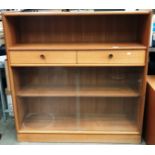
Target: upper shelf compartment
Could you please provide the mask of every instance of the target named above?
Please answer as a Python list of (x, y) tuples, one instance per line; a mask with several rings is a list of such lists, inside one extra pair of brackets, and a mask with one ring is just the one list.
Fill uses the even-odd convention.
[(148, 26), (149, 12), (129, 13), (121, 13), (113, 13), (109, 14), (104, 13), (80, 14), (75, 13), (71, 14), (62, 13), (60, 14), (35, 14), (32, 16), (29, 14), (21, 13), (7, 14), (3, 16), (4, 22), (6, 29), (5, 29), (7, 37), (9, 37), (7, 44), (7, 48), (10, 50), (49, 50), (56, 49), (71, 50), (75, 49), (79, 50), (88, 49), (111, 49), (115, 48), (126, 49), (145, 49), (148, 44), (146, 40), (147, 36), (146, 37)]

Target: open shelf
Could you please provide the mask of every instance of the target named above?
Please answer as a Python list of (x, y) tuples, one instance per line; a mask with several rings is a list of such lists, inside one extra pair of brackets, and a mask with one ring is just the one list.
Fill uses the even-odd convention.
[(45, 97), (74, 97), (78, 96), (83, 97), (138, 97), (139, 95), (139, 94), (138, 90), (134, 90), (133, 88), (127, 87), (117, 87), (119, 88), (112, 87), (102, 88), (94, 87), (88, 88), (90, 87), (80, 88), (73, 88), (69, 87), (61, 88), (42, 87), (26, 87), (19, 90), (18, 89), (17, 96), (22, 97), (36, 97), (40, 96)]
[(91, 133), (121, 133), (123, 134), (124, 132), (130, 134), (128, 133), (136, 134), (138, 133), (138, 129), (136, 125), (135, 121), (125, 115), (121, 114), (107, 115), (85, 115), (81, 116), (79, 120), (71, 116), (69, 117), (63, 116), (59, 117), (61, 116), (56, 117), (52, 116), (52, 119), (48, 119), (50, 118), (44, 114), (39, 114), (36, 116), (33, 114), (28, 114), (25, 118), (22, 125), (20, 132), (31, 132), (35, 133), (44, 132), (42, 133), (53, 132), (67, 132), (74, 133), (78, 132), (82, 133), (86, 132), (86, 133), (90, 132)]
[(76, 42), (78, 43), (51, 43), (47, 44), (43, 43), (26, 43), (16, 44), (9, 47), (9, 50), (13, 51), (22, 50), (88, 50), (89, 48), (89, 50), (93, 49), (91, 50), (97, 49), (95, 50), (112, 49), (146, 49), (146, 46), (143, 45), (139, 43), (80, 43)]
[[(7, 36), (10, 38), (10, 42), (8, 42), (8, 50), (67, 50), (102, 49), (111, 49), (115, 48), (122, 49), (146, 49), (146, 44), (143, 39), (146, 35), (145, 36), (147, 26), (145, 23), (148, 17), (148, 12), (143, 14), (138, 13), (134, 14), (127, 13), (127, 16), (118, 14), (111, 14), (109, 18), (109, 13), (105, 13), (101, 12), (103, 13), (83, 14), (79, 15), (74, 13), (51, 14), (47, 16), (46, 14), (39, 15), (34, 16), (26, 15), (6, 16), (6, 21), (7, 26), (10, 30)], [(61, 26), (63, 22), (63, 27)]]

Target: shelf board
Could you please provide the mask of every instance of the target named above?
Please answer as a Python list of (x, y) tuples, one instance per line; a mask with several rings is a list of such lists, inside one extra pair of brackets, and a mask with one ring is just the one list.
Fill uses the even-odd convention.
[(46, 97), (74, 97), (78, 96), (83, 97), (137, 97), (139, 96), (139, 92), (136, 90), (132, 88), (128, 87), (121, 87), (115, 88), (111, 87), (103, 88), (93, 87), (88, 88), (90, 87), (79, 88), (78, 90), (75, 88), (66, 87), (62, 88), (57, 88), (33, 87), (26, 87), (17, 91), (17, 96), (24, 97), (39, 97), (37, 96)]
[(123, 114), (117, 114), (101, 115), (97, 114), (91, 115), (87, 115), (81, 116), (79, 120), (74, 116), (56, 116), (50, 119), (44, 118), (44, 113), (42, 116), (40, 113), (40, 116), (35, 118), (27, 117), (26, 116), (24, 120), (21, 128), (19, 132), (22, 133), (85, 133), (89, 134), (93, 133), (98, 134), (138, 134), (138, 128), (135, 121), (132, 119)]
[(54, 96), (57, 97), (61, 96), (64, 97), (69, 97), (69, 96), (71, 97), (76, 95), (76, 91), (75, 88), (67, 87), (69, 88), (64, 87), (66, 88), (57, 88), (41, 87), (26, 87), (20, 90), (18, 90), (17, 95), (17, 96), (24, 97), (36, 97), (40, 96), (47, 97), (51, 97), (49, 96), (54, 97)]
[(19, 51), (26, 50), (58, 50), (92, 50), (97, 49), (95, 50), (114, 49), (146, 49), (146, 46), (142, 45), (143, 44), (133, 43), (59, 43), (39, 44), (30, 43), (28, 44), (17, 44), (13, 45), (7, 49), (13, 51), (21, 50)]
[(96, 87), (94, 88), (81, 88), (78, 93), (79, 93), (79, 96), (83, 97), (87, 96), (86, 97), (88, 96), (89, 97), (93, 96), (92, 97), (94, 96), (97, 97), (135, 97), (139, 96), (139, 95), (138, 91), (135, 90), (131, 88), (127, 87), (121, 87), (113, 88), (115, 87), (100, 88)]

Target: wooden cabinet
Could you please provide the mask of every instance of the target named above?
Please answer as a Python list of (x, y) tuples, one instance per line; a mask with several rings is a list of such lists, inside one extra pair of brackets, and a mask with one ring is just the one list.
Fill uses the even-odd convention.
[(141, 133), (143, 118), (145, 89), (146, 85), (147, 57), (149, 38), (149, 33), (151, 17), (151, 13), (147, 11), (134, 12), (105, 12), (83, 13), (29, 13), (9, 12), (3, 13), (3, 20), (5, 32), (10, 80), (14, 106), (15, 118), (17, 133), (17, 139), (20, 141), (67, 142), (90, 142), (123, 143), (141, 143)]

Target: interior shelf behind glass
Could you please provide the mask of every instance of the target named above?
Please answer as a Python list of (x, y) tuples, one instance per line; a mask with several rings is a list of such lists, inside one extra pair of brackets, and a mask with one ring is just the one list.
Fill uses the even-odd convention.
[(128, 67), (128, 69), (125, 67), (104, 67), (106, 68), (94, 67), (71, 68), (63, 67), (46, 67), (48, 68), (40, 67), (30, 67), (32, 68), (27, 67), (23, 68), (21, 67), (19, 68), (14, 68), (14, 74), (18, 88), (17, 86), (17, 93), (16, 91), (17, 96), (24, 97), (30, 97), (28, 96), (35, 97), (39, 96), (46, 97), (76, 97), (74, 96), (84, 97), (138, 97), (141, 86), (142, 79), (140, 79), (141, 74), (143, 73), (143, 69), (139, 67)]

